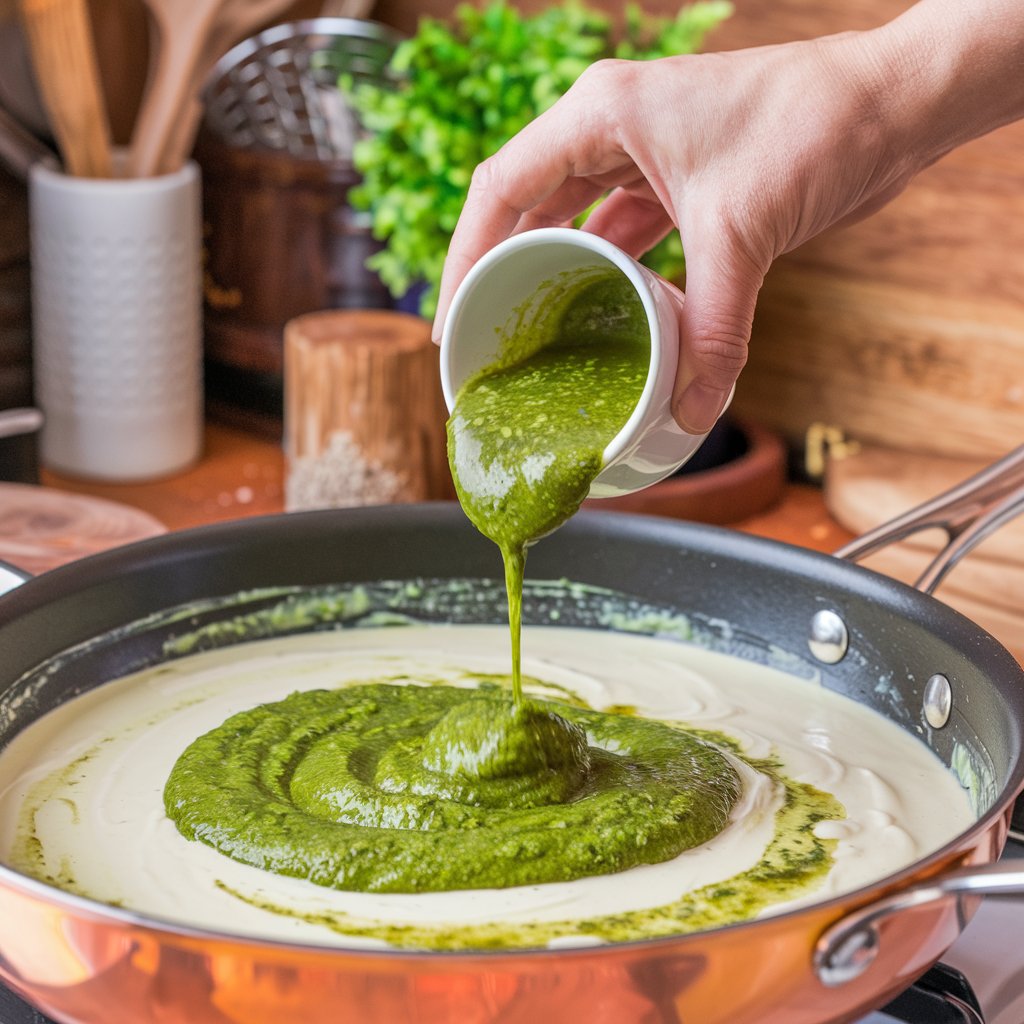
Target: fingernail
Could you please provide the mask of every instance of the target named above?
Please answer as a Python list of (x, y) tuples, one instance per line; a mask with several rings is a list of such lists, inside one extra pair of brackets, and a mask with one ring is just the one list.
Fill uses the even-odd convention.
[(673, 415), (677, 422), (683, 429), (692, 434), (703, 434), (709, 431), (714, 425), (726, 404), (729, 393), (716, 388), (710, 387), (698, 381), (692, 381), (673, 404)]
[(431, 330), (431, 337), (434, 344), (440, 344), (443, 331), (443, 326), (438, 317), (435, 317)]

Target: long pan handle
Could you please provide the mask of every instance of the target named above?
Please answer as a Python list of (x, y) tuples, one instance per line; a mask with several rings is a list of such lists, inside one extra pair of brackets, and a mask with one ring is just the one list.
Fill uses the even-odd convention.
[(993, 532), (1024, 510), (1024, 446), (1021, 446), (990, 466), (957, 486), (865, 534), (835, 552), (836, 557), (854, 562), (922, 530), (940, 528), (947, 534), (948, 542), (915, 583), (916, 589), (931, 594), (959, 560)]

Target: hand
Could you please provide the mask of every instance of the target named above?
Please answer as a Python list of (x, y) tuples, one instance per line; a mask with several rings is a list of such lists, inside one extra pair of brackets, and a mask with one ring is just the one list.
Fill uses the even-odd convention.
[[(946, 43), (959, 28), (962, 47), (997, 49), (1017, 79), (1019, 50), (1001, 52), (991, 13), (1011, 11), (1004, 0), (980, 0), (988, 13), (943, 0), (927, 0), (885, 29), (737, 52), (668, 58), (649, 62), (605, 61), (592, 66), (560, 101), (477, 168), (447, 258), (434, 330), (438, 334), (455, 289), (478, 257), (506, 237), (529, 228), (566, 224), (611, 189), (611, 193), (585, 225), (637, 257), (677, 225), (687, 258), (686, 302), (681, 311), (681, 351), (672, 411), (683, 428), (698, 434), (711, 428), (744, 364), (758, 290), (773, 259), (831, 226), (865, 217), (898, 194), (916, 172), (957, 143), (1023, 112), (1016, 98), (999, 117), (970, 119), (974, 106), (950, 120), (951, 89), (963, 96), (963, 60), (942, 50), (930, 64), (917, 54), (922, 34), (938, 26)], [(972, 16), (986, 31), (975, 46), (968, 30)], [(952, 26), (953, 8), (964, 25)]]

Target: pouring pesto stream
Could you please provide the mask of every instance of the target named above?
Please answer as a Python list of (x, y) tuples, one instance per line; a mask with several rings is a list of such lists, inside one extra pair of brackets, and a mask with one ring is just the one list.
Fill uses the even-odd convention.
[[(575, 514), (604, 467), (609, 446), (635, 414), (654, 374), (652, 315), (635, 283), (614, 266), (592, 261), (543, 281), (535, 300), (516, 307), (502, 327), (497, 355), (460, 384), (448, 425), (449, 459), (459, 499), (470, 520), (498, 546), (504, 563), (511, 644), (511, 671), (507, 677), (480, 677), (469, 687), (399, 684), (375, 679), (337, 689), (307, 691), (242, 712), (192, 743), (177, 761), (165, 788), (165, 807), (181, 833), (246, 863), (339, 889), (402, 893), (519, 886), (584, 878), (665, 861), (712, 840), (726, 828), (743, 788), (739, 772), (750, 767), (730, 739), (632, 715), (605, 712), (524, 694), (520, 654), (523, 581), (528, 548)], [(799, 800), (814, 820), (835, 814), (835, 800), (810, 789)], [(821, 873), (823, 843), (807, 863), (808, 879)], [(774, 766), (759, 762), (757, 770), (774, 774)]]

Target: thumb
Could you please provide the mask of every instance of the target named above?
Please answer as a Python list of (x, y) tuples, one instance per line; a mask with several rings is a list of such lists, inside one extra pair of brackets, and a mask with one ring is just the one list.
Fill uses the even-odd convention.
[(689, 433), (702, 434), (710, 430), (723, 410), (746, 359), (757, 295), (767, 268), (760, 269), (743, 253), (723, 246), (717, 251), (699, 247), (687, 250), (686, 296), (680, 312), (680, 353), (672, 405), (673, 415), (680, 426)]

